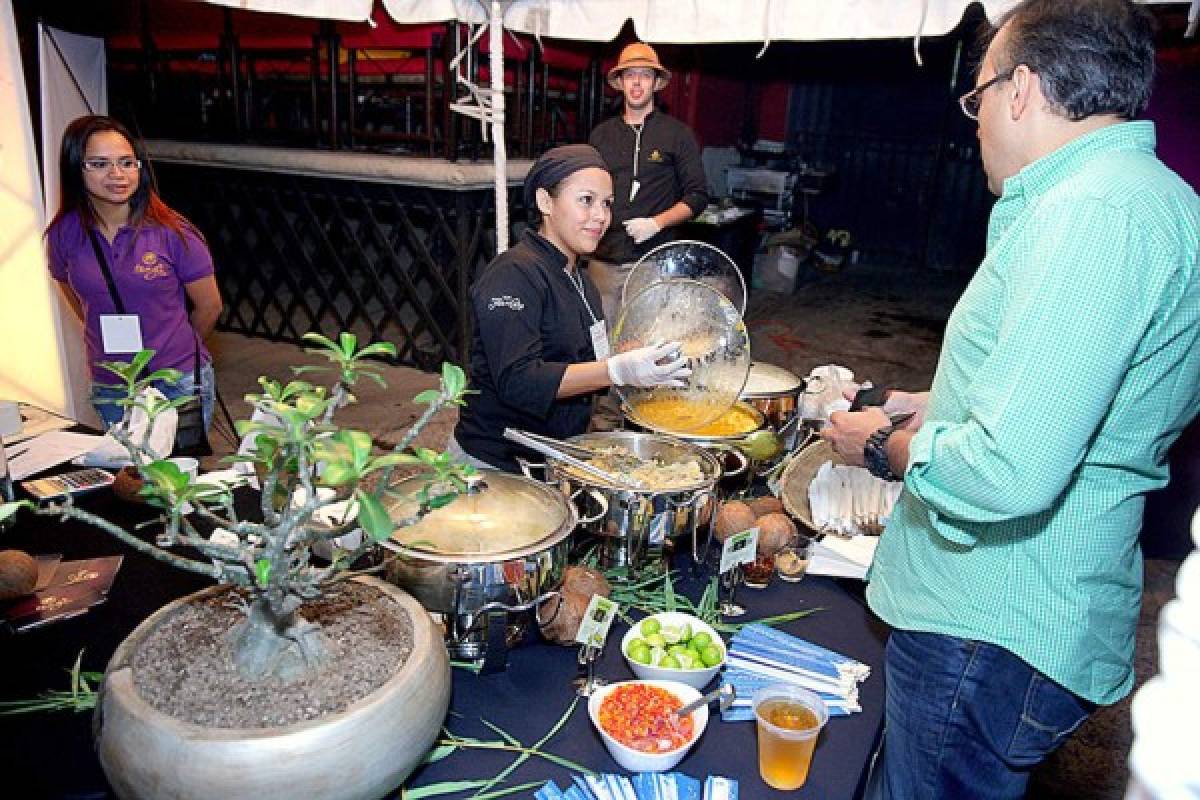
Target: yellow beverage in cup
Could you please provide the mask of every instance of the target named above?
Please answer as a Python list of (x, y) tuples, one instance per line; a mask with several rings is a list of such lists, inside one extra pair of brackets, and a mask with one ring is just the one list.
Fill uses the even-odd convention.
[(821, 698), (813, 692), (791, 685), (776, 685), (763, 688), (755, 693), (753, 700), (757, 728), (760, 775), (769, 786), (781, 790), (793, 790), (803, 786), (807, 778), (814, 749), (821, 729), (828, 718), (828, 712)]

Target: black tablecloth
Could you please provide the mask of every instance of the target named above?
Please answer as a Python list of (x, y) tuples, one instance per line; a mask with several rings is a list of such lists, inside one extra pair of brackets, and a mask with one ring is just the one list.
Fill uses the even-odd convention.
[[(0, 700), (29, 698), (44, 690), (67, 688), (68, 669), (82, 647), (84, 669), (102, 671), (119, 642), (145, 617), (175, 597), (211, 585), (207, 579), (160, 564), (86, 524), (22, 515), (13, 529), (0, 535), (0, 546), (21, 548), (33, 553), (61, 553), (66, 560), (120, 554), (126, 557), (107, 601), (79, 617), (17, 635), (0, 635)], [(790, 797), (853, 798), (860, 790), (868, 757), (879, 734), (883, 704), (881, 674), (883, 630), (862, 603), (857, 587), (811, 576), (795, 586), (776, 582), (764, 591), (741, 589), (737, 599), (750, 610), (740, 621), (817, 605), (824, 610), (782, 628), (869, 664), (874, 672), (861, 686), (862, 714), (831, 719), (819, 742), (807, 786)], [(511, 651), (506, 672), (482, 676), (456, 668), (448, 728), (458, 734), (492, 740), (498, 737), (479, 721), (483, 717), (529, 745), (543, 736), (572, 702), (577, 650), (534, 642)], [(91, 714), (58, 713), (0, 717), (0, 775), (22, 797), (109, 797), (109, 791), (91, 743)], [(677, 769), (697, 777), (715, 773), (739, 779), (746, 800), (786, 796), (765, 786), (758, 777), (753, 723), (725, 723), (713, 717), (701, 740)], [(620, 772), (587, 719), (586, 700), (581, 700), (569, 721), (545, 747), (550, 752), (601, 772)], [(413, 774), (410, 786), (452, 779), (490, 778), (512, 761), (514, 754), (473, 750), (458, 753)], [(107, 490), (80, 501), (87, 509), (128, 526), (152, 517), (149, 509), (120, 503)], [(570, 779), (566, 769), (532, 758), (509, 777), (510, 784), (554, 779), (563, 787)], [(618, 650), (624, 626), (616, 624), (597, 673), (612, 681), (634, 677)], [(678, 588), (697, 599), (702, 583), (686, 579)], [(140, 533), (152, 541), (152, 527)]]

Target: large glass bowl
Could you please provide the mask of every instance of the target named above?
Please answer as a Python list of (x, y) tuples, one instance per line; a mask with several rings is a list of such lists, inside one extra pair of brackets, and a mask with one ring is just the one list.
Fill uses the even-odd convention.
[(665, 243), (655, 248), (639, 259), (627, 276), (622, 291), (622, 304), (626, 302), (652, 283), (668, 279), (690, 279), (708, 285), (720, 292), (731, 301), (739, 313), (744, 315), (747, 301), (747, 292), (743, 276), (734, 261), (720, 249), (707, 243), (693, 240), (679, 240)]
[(612, 334), (612, 352), (617, 353), (660, 342), (678, 342), (692, 372), (683, 388), (620, 388), (626, 414), (641, 427), (666, 433), (681, 433), (699, 428), (715, 420), (732, 407), (746, 382), (750, 365), (750, 341), (742, 316), (731, 301), (718, 290), (697, 281), (673, 279), (650, 284), (625, 304)]

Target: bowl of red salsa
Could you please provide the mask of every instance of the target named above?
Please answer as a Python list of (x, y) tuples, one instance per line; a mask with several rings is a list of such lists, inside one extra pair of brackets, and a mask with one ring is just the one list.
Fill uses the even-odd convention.
[(658, 772), (673, 769), (703, 733), (709, 717), (708, 706), (703, 706), (680, 720), (673, 712), (702, 696), (697, 689), (675, 681), (649, 680), (636, 680), (615, 683), (600, 687), (589, 698), (588, 710), (592, 721), (613, 758), (622, 767), (632, 772)]

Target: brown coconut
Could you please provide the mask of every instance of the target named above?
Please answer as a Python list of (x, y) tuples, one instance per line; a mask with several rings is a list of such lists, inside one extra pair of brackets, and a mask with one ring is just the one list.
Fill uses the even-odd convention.
[(739, 501), (728, 501), (722, 505), (717, 515), (714, 526), (714, 535), (717, 540), (723, 542), (730, 536), (755, 526), (756, 515), (746, 503)]
[(755, 498), (745, 501), (746, 504), (757, 517), (773, 513), (784, 513), (784, 507), (780, 499), (773, 496), (764, 496)]
[(0, 552), (0, 601), (23, 596), (31, 593), (36, 586), (38, 575), (38, 568), (36, 560), (28, 554), (20, 550), (11, 549)]
[(590, 598), (594, 593), (608, 598), (612, 590), (602, 572), (582, 565), (571, 565), (565, 569), (562, 587), (563, 591), (584, 595), (584, 596)]
[(538, 607), (538, 619), (543, 622), (541, 629), (543, 636), (551, 642), (568, 645), (573, 644), (580, 625), (593, 595), (609, 596), (611, 589), (603, 574), (596, 570), (583, 566), (573, 565), (566, 568), (559, 597), (550, 599)]
[(797, 535), (797, 527), (785, 513), (769, 513), (757, 518), (755, 525), (759, 528), (757, 551), (760, 556), (774, 556), (792, 537)]

